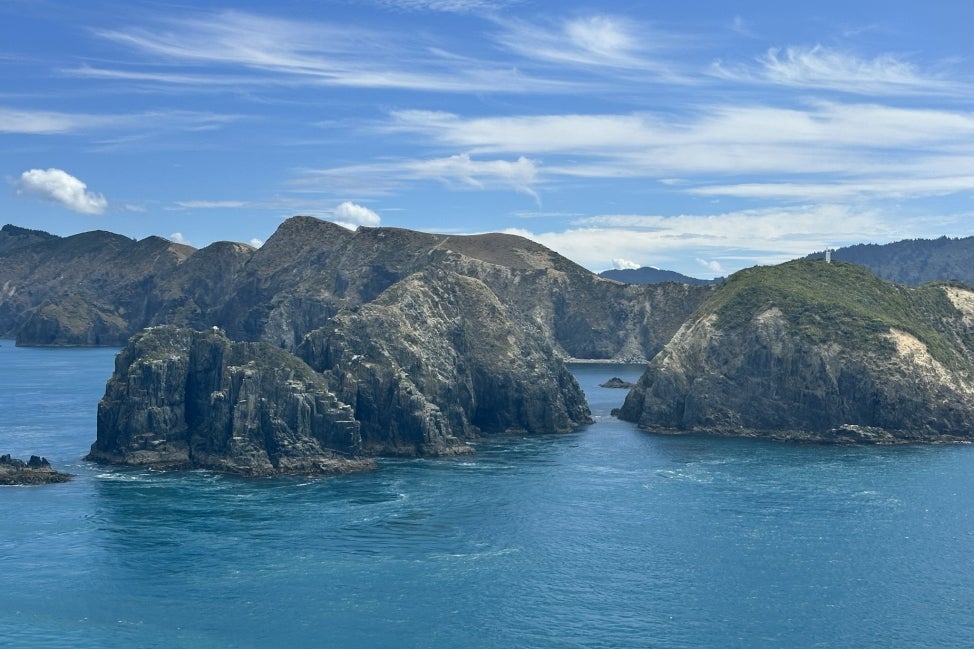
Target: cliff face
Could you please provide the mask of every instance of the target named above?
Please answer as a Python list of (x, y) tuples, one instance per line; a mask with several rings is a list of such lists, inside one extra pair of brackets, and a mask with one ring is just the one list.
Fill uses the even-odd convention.
[(956, 284), (910, 288), (887, 284), (855, 265), (795, 262), (777, 267), (748, 269), (732, 277), (682, 328), (652, 362), (617, 414), (649, 430), (763, 436), (820, 441), (880, 442), (969, 439), (974, 437), (974, 329), (974, 291)]
[(373, 453), (416, 455), (452, 453), (466, 449), (464, 442), (488, 433), (520, 431), (531, 434), (567, 431), (591, 421), (584, 396), (571, 374), (537, 330), (517, 324), (489, 287), (478, 280), (443, 270), (426, 270), (403, 279), (366, 306), (334, 317), (327, 326), (308, 335), (298, 352), (311, 366), (325, 373), (337, 394), (354, 408), (356, 417), (361, 423), (364, 446)]
[(368, 467), (366, 457), (377, 455), (432, 456), (473, 452), (467, 442), (491, 433), (518, 432), (529, 434), (564, 432), (591, 421), (584, 396), (573, 377), (538, 329), (520, 323), (483, 282), (445, 270), (429, 268), (393, 284), (368, 304), (343, 310), (304, 338), (297, 355), (264, 342), (232, 342), (220, 331), (199, 332), (170, 326), (150, 328), (134, 338), (117, 358), (115, 371), (98, 409), (97, 439), (88, 458), (96, 461), (167, 468), (205, 468), (247, 475), (336, 472)]
[(368, 460), (361, 458), (361, 437), (350, 408), (331, 393), (324, 378), (291, 354), (263, 343), (232, 342), (219, 332), (196, 332), (167, 326), (152, 328), (135, 337), (117, 358), (115, 372), (98, 407), (97, 438), (87, 459), (101, 462), (168, 468), (202, 468), (253, 476), (283, 473), (338, 473), (372, 466)]

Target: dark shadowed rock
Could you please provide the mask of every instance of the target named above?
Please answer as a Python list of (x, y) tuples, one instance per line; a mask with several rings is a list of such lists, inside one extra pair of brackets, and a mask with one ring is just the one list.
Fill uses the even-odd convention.
[(98, 407), (97, 438), (87, 458), (98, 462), (169, 468), (203, 468), (252, 476), (292, 473), (328, 474), (368, 468), (372, 463), (360, 457), (361, 438), (350, 408), (331, 394), (324, 379), (292, 354), (264, 343), (233, 342), (217, 331), (199, 332), (166, 326), (149, 329), (135, 337), (116, 359), (116, 370)]

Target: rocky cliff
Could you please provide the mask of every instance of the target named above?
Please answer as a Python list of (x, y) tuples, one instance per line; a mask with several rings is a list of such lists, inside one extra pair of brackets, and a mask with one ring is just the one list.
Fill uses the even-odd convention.
[(852, 264), (802, 260), (774, 267), (751, 268), (731, 276), (679, 331), (651, 363), (617, 415), (651, 431), (763, 436), (831, 442), (878, 442), (974, 439), (974, 290), (954, 283), (907, 288), (880, 280), (863, 268)]
[(98, 407), (97, 438), (87, 459), (105, 463), (135, 465), (166, 469), (203, 468), (251, 476), (285, 473), (337, 473), (371, 467), (371, 462), (361, 457), (361, 436), (351, 408), (337, 399), (322, 376), (289, 353), (264, 343), (232, 342), (219, 331), (200, 332), (167, 326), (148, 329), (134, 338), (117, 357), (115, 372)]
[(115, 372), (98, 407), (97, 438), (87, 459), (101, 462), (169, 468), (205, 468), (246, 475), (286, 473), (332, 473), (369, 467), (368, 457), (379, 455), (432, 456), (473, 452), (467, 442), (497, 432), (548, 433), (568, 431), (591, 420), (584, 396), (570, 372), (537, 329), (518, 322), (485, 283), (441, 269), (427, 269), (398, 281), (367, 304), (338, 313), (304, 338), (297, 355), (264, 342), (233, 342), (220, 330), (200, 332), (169, 326), (151, 328), (136, 336), (117, 358)]
[(517, 322), (492, 291), (480, 280), (439, 269), (428, 269), (400, 280), (372, 302), (354, 311), (343, 312), (306, 337), (298, 352), (314, 368), (325, 373), (337, 395), (352, 406), (362, 427), (363, 446), (377, 454), (422, 455), (450, 453), (465, 450), (465, 442), (489, 433), (518, 432), (530, 434), (564, 432), (591, 421), (584, 396), (571, 373), (554, 353), (539, 329)]

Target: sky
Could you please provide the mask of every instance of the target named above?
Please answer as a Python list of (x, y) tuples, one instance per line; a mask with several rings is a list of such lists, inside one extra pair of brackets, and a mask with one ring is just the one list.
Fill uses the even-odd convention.
[(290, 215), (309, 215), (347, 225), (399, 227), (448, 234), (508, 232), (536, 240), (594, 271), (652, 266), (706, 279), (843, 245), (974, 234), (974, 8), (974, 3), (931, 0), (772, 2), (745, 1), (303, 0), (205, 2), (0, 0), (0, 222), (66, 235), (104, 229), (139, 239), (154, 234), (199, 247), (224, 239), (260, 245)]

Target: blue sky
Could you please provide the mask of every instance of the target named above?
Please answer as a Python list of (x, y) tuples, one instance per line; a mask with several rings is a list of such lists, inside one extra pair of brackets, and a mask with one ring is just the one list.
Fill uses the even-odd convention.
[(67, 235), (100, 228), (138, 238), (156, 234), (202, 247), (219, 239), (261, 243), (289, 216), (302, 213), (350, 225), (389, 226), (447, 233), (509, 231), (535, 239), (593, 270), (651, 265), (706, 278), (852, 243), (974, 234), (974, 38), (974, 5), (960, 2), (573, 2), (457, 0), (347, 0), (205, 3), (149, 1), (0, 0), (0, 221)]

